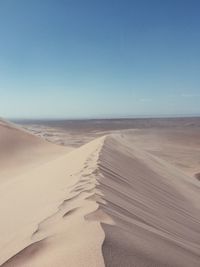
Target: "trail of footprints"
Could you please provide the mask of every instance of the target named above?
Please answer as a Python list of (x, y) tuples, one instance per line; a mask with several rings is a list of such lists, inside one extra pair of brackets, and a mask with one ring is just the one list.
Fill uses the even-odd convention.
[[(67, 193), (68, 197), (58, 206), (58, 210), (56, 212), (39, 223), (36, 230), (32, 233), (31, 239), (35, 241), (41, 240), (47, 237), (52, 232), (47, 230), (52, 228), (60, 218), (64, 221), (79, 210), (83, 199), (88, 200), (95, 201), (101, 197), (101, 193), (95, 188), (98, 184), (98, 175), (100, 175), (98, 169), (98, 161), (94, 157), (98, 155), (98, 151), (96, 151), (90, 155), (84, 164), (83, 168), (80, 172), (76, 173), (70, 175), (72, 180), (74, 175), (74, 177), (80, 176), (80, 178), (70, 189)], [(96, 164), (94, 164), (94, 160), (96, 160)], [(80, 206), (79, 204), (80, 201)]]

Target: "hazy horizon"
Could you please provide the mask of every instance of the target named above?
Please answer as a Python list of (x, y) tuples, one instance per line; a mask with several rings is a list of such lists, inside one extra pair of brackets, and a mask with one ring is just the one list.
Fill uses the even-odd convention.
[(148, 119), (163, 119), (184, 118), (199, 118), (200, 116), (200, 114), (174, 114), (168, 115), (170, 114), (166, 114), (164, 115), (148, 115), (128, 116), (115, 116), (117, 117), (111, 116), (105, 116), (97, 117), (99, 116), (93, 117), (48, 117), (17, 117), (7, 117), (2, 118), (4, 119), (15, 122), (28, 121), (59, 121), (70, 120), (74, 121), (89, 120), (121, 120)]
[(94, 1), (90, 0), (82, 1), (60, 0), (56, 1), (34, 0), (27, 1), (23, 0), (0, 1), (0, 68), (1, 72), (0, 87), (0, 117), (9, 118), (51, 119), (60, 118), (108, 118), (131, 117), (188, 116), (200, 116), (200, 77), (199, 73), (200, 67), (200, 36), (199, 32), (200, 20), (199, 14), (200, 2), (196, 0), (189, 1), (185, 0), (163, 1), (154, 0), (128, 1)]

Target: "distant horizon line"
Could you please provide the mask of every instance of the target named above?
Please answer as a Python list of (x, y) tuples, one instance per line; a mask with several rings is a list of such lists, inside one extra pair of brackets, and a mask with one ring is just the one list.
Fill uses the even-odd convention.
[(58, 121), (63, 120), (110, 120), (129, 119), (149, 119), (170, 118), (196, 118), (200, 117), (200, 114), (164, 114), (160, 115), (137, 115), (131, 116), (133, 115), (127, 116), (104, 116), (78, 117), (28, 117), (3, 117), (4, 119), (12, 121), (50, 121), (54, 120)]

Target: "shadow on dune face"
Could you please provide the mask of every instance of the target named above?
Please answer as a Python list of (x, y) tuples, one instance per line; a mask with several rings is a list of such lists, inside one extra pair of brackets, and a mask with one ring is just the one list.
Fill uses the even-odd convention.
[(200, 173), (196, 173), (198, 174), (195, 174), (195, 177), (198, 178), (196, 179), (200, 181)]
[(23, 267), (30, 266), (30, 260), (34, 258), (40, 251), (46, 247), (46, 241), (44, 238), (43, 240), (35, 242), (22, 250), (18, 253), (3, 264), (2, 263), (1, 267), (20, 267), (25, 266)]
[(101, 224), (102, 227), (105, 233), (105, 239), (102, 247), (102, 251), (106, 267), (164, 267), (180, 267), (184, 266), (188, 267), (199, 266), (199, 257), (191, 252), (178, 245), (172, 241), (158, 236), (151, 232), (143, 229), (135, 225), (131, 225), (124, 227), (105, 225), (107, 224)]
[(100, 158), (99, 167), (102, 177), (99, 178), (99, 184), (97, 187), (103, 194), (103, 202), (99, 201), (100, 208), (113, 219), (116, 225), (101, 224), (105, 234), (105, 238), (102, 249), (106, 267), (172, 267), (198, 267), (200, 258), (200, 220), (199, 211), (193, 204), (192, 197), (198, 197), (199, 188), (196, 184), (190, 183), (190, 177), (185, 177), (176, 169), (172, 169), (164, 162), (160, 161), (148, 154), (130, 148), (127, 143), (122, 143), (118, 140), (108, 138), (105, 143)]
[[(130, 267), (136, 266), (143, 267), (149, 266), (155, 267), (153, 266), (166, 267), (170, 267), (171, 265), (163, 262), (154, 256), (151, 251), (148, 251), (147, 246), (145, 249), (145, 243), (148, 244), (147, 237), (141, 230), (135, 234), (135, 231), (138, 231), (137, 227), (131, 227), (130, 232), (126, 230), (119, 227), (114, 227), (107, 225), (103, 224), (102, 227), (105, 233), (106, 238), (103, 244), (102, 250), (105, 261), (105, 267), (122, 267), (120, 266)], [(153, 239), (151, 245), (156, 247), (157, 243), (153, 244)]]

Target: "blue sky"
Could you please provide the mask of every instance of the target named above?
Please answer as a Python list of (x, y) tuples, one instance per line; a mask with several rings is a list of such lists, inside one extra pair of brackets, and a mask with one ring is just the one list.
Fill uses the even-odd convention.
[(200, 114), (200, 0), (194, 0), (83, 0), (0, 0), (0, 116), (10, 118), (58, 118), (125, 117), (145, 115), (149, 116), (172, 115), (186, 115)]

